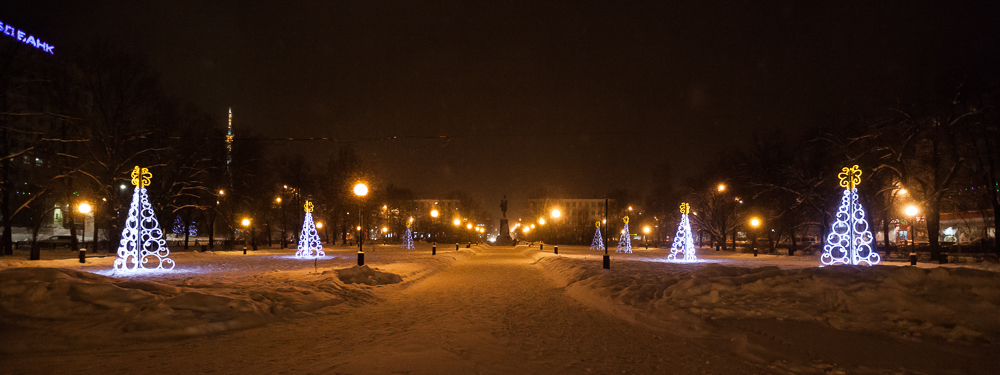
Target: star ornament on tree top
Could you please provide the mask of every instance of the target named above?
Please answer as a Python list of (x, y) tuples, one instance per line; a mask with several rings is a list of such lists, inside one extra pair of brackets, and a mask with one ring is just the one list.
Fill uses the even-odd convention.
[(690, 205), (687, 203), (681, 203), (680, 208), (680, 213), (685, 214), (685, 215), (690, 213)]
[(314, 204), (310, 201), (306, 201), (304, 208), (305, 212), (310, 213), (314, 211)]
[(137, 186), (141, 188), (149, 185), (151, 180), (151, 174), (148, 170), (148, 168), (140, 168), (139, 166), (135, 166), (131, 174), (131, 183), (135, 186)]
[(857, 164), (851, 167), (844, 167), (841, 172), (838, 176), (840, 180), (840, 186), (848, 189), (849, 190), (853, 190), (856, 186), (860, 184), (862, 172)]

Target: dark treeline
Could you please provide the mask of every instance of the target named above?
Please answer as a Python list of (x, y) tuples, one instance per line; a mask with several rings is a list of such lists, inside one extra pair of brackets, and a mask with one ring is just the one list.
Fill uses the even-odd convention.
[[(314, 200), (316, 221), (326, 224), (320, 231), (325, 240), (353, 238), (359, 210), (364, 209), (370, 228), (386, 227), (401, 234), (409, 217), (417, 216), (417, 207), (412, 191), (374, 180), (366, 165), (349, 146), (319, 157), (314, 165), (299, 154), (279, 155), (238, 125), (231, 151), (227, 150), (227, 119), (164, 93), (158, 75), (143, 58), (103, 43), (95, 43), (80, 51), (55, 58), (8, 38), (0, 38), (0, 127), (3, 139), (0, 170), (0, 213), (3, 234), (0, 243), (3, 255), (13, 255), (12, 228), (30, 228), (31, 259), (39, 258), (39, 230), (47, 225), (68, 228), (72, 238), (71, 249), (79, 248), (79, 229), (98, 239), (87, 246), (111, 252), (116, 250), (133, 190), (130, 173), (135, 166), (149, 168), (153, 175), (149, 196), (163, 230), (183, 235), (183, 247), (191, 246), (190, 234), (207, 235), (210, 248), (219, 240), (231, 247), (237, 238), (251, 232), (254, 245), (261, 242), (293, 246), (301, 228), (304, 201)], [(449, 196), (460, 203), (449, 214), (482, 221), (483, 212), (465, 193), (453, 192)], [(84, 229), (77, 207), (82, 202), (94, 206), (94, 218)], [(373, 192), (362, 202), (350, 190), (356, 182), (369, 182)], [(244, 229), (242, 219), (250, 219), (251, 225)]]
[(790, 243), (789, 250), (793, 252), (797, 249), (796, 238), (807, 233), (815, 234), (821, 244), (830, 230), (841, 196), (838, 174), (842, 168), (857, 165), (863, 170), (862, 181), (858, 188), (873, 234), (881, 232), (880, 249), (892, 249), (889, 231), (899, 223), (904, 231), (911, 220), (903, 212), (904, 207), (913, 205), (919, 208), (918, 218), (926, 218), (915, 228), (926, 231), (927, 246), (933, 260), (942, 252), (941, 217), (942, 212), (977, 212), (989, 230), (958, 229), (967, 242), (979, 241), (979, 247), (995, 247), (993, 235), (1000, 210), (998, 195), (1000, 176), (1000, 124), (997, 110), (998, 86), (954, 85), (948, 95), (887, 109), (883, 117), (875, 120), (864, 119), (840, 126), (810, 128), (798, 135), (776, 132), (755, 135), (741, 151), (720, 152), (696, 178), (674, 187), (667, 178), (646, 201), (648, 213), (662, 217), (677, 217), (676, 208), (681, 201), (690, 202), (696, 215), (691, 216), (692, 221), (715, 247), (724, 248), (735, 246), (736, 235), (745, 236), (750, 218), (759, 218), (762, 224), (756, 235), (767, 240), (773, 252), (777, 243)]

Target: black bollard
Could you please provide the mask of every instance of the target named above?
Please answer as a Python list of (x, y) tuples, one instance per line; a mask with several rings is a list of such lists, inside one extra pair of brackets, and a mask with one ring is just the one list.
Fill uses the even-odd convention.
[(758, 250), (759, 249), (755, 248), (753, 250), (753, 256), (756, 257), (758, 256)]
[(436, 244), (433, 244), (432, 247), (432, 255), (436, 255)]
[(467, 248), (471, 248), (471, 242), (469, 242), (466, 247)]
[(911, 266), (913, 266), (917, 265), (917, 256), (915, 252), (911, 252), (909, 256)]
[(457, 252), (459, 249), (459, 245), (460, 247), (459, 243), (456, 243), (455, 246)]
[(558, 245), (555, 245), (554, 248), (554, 254), (558, 254)]
[(79, 262), (82, 263), (86, 263), (86, 248), (83, 248), (79, 249)]
[(243, 248), (243, 254), (246, 255), (247, 253), (247, 248), (245, 245)]
[(610, 256), (606, 254), (603, 257), (603, 268), (606, 269), (610, 269)]
[(540, 251), (543, 251), (544, 249), (544, 243), (540, 243)]
[(358, 253), (358, 266), (363, 266), (364, 264), (364, 253), (360, 251)]

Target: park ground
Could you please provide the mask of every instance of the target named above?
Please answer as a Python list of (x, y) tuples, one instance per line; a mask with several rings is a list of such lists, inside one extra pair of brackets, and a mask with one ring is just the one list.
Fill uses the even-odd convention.
[(27, 261), (19, 255), (0, 259), (0, 374), (103, 373), (343, 374), (388, 373), (432, 374), (589, 373), (816, 374), (993, 374), (1000, 349), (1000, 277), (994, 264), (911, 265), (895, 260), (876, 267), (818, 267), (817, 256), (752, 255), (699, 249), (699, 263), (668, 262), (669, 249), (635, 247), (632, 254), (611, 253), (611, 270), (601, 269), (601, 253), (581, 246), (561, 246), (557, 256), (550, 245), (505, 247), (441, 245), (432, 257), (429, 243), (419, 243), (416, 250), (401, 250), (397, 245), (366, 247), (366, 267), (356, 267), (356, 247), (327, 247), (327, 256), (312, 261), (294, 258), (294, 249), (261, 249), (257, 251), (173, 252), (176, 270), (127, 276), (112, 271), (113, 256), (93, 254), (81, 265), (70, 251), (46, 251), (41, 261)]

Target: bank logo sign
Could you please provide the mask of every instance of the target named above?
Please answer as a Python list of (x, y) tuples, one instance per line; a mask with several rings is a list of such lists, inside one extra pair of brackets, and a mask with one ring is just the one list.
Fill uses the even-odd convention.
[(24, 43), (32, 46), (50, 54), (54, 55), (54, 46), (44, 42), (39, 39), (27, 34), (23, 31), (1, 21), (0, 22), (0, 30), (6, 35)]

